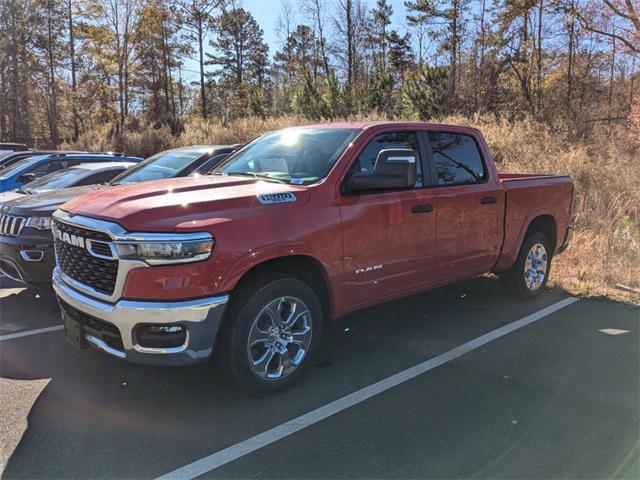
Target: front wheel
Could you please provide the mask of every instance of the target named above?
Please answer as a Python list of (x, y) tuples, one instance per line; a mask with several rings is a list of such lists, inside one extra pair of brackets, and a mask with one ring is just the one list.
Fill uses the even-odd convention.
[(222, 349), (226, 354), (228, 366), (236, 382), (247, 392), (258, 395), (273, 393), (284, 390), (298, 380), (320, 340), (322, 331), (322, 308), (317, 295), (311, 287), (299, 279), (292, 277), (275, 275), (270, 277), (259, 277), (242, 286), (235, 296), (227, 322), (227, 333)]
[(531, 232), (526, 236), (514, 265), (508, 270), (500, 274), (500, 278), (501, 284), (506, 293), (517, 298), (531, 298), (538, 295), (544, 288), (547, 283), (551, 266), (551, 246), (547, 236), (540, 232)]

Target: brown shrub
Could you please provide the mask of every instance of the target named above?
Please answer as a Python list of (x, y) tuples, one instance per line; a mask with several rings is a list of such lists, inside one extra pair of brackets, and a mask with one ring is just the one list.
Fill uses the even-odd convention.
[(115, 151), (143, 157), (147, 157), (160, 151), (170, 148), (175, 144), (176, 140), (168, 126), (164, 125), (157, 126), (143, 125), (136, 128), (129, 128), (118, 135), (111, 124), (101, 124), (81, 134), (77, 141), (71, 144), (65, 144), (60, 147), (64, 149), (73, 149), (97, 152)]

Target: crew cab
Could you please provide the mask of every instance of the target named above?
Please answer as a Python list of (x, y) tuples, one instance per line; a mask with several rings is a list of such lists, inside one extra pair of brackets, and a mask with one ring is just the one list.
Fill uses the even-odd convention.
[(563, 175), (499, 174), (481, 133), (473, 128), (416, 122), (361, 122), (305, 126), (265, 134), (238, 150), (207, 176), (153, 182), (86, 193), (54, 212), (54, 232), (57, 263), (52, 278), (63, 316), (67, 338), (79, 348), (94, 347), (122, 359), (146, 364), (177, 365), (201, 361), (215, 355), (230, 375), (249, 393), (264, 394), (285, 389), (299, 378), (320, 341), (324, 323), (352, 311), (489, 272), (496, 272), (509, 293), (524, 298), (536, 296), (547, 284), (553, 257), (565, 249), (571, 237), (572, 179)]

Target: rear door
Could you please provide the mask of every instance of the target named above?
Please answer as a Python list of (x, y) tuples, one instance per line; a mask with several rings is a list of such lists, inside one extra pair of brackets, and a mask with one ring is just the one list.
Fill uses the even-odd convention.
[(418, 175), (415, 188), (393, 191), (380, 190), (372, 192), (342, 195), (340, 206), (344, 245), (344, 256), (345, 280), (343, 286), (350, 305), (358, 305), (395, 294), (429, 282), (429, 273), (436, 250), (435, 189), (427, 186), (430, 182), (430, 172), (426, 169), (426, 151), (422, 141), (423, 135), (416, 131), (398, 131), (379, 134), (373, 137), (358, 155), (345, 179), (355, 172), (372, 172), (378, 154), (382, 149), (401, 148), (412, 149), (416, 155)]
[(492, 268), (499, 254), (503, 236), (504, 193), (497, 179), (492, 177), (483, 156), (477, 139), (473, 135), (443, 131), (429, 131), (428, 136), (428, 149), (432, 174), (435, 179), (437, 202), (437, 268), (434, 273), (437, 278), (444, 281), (462, 278), (488, 271)]

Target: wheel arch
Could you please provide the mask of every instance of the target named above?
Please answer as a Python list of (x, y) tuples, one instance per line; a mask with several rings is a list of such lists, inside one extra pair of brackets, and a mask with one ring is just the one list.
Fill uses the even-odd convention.
[(333, 314), (333, 292), (331, 291), (330, 284), (327, 272), (319, 260), (309, 255), (301, 255), (294, 255), (282, 256), (264, 260), (254, 265), (242, 274), (235, 285), (234, 289), (242, 288), (244, 284), (248, 283), (257, 276), (275, 272), (288, 274), (305, 282), (317, 293), (323, 309), (323, 315), (325, 319), (331, 318)]
[(522, 243), (529, 233), (534, 232), (538, 232), (542, 233), (547, 237), (551, 244), (550, 253), (554, 254), (557, 244), (557, 225), (553, 216), (549, 214), (544, 214), (538, 216), (531, 220), (525, 233), (520, 243)]
[[(521, 223), (519, 231), (517, 235), (510, 235), (506, 238), (500, 255), (492, 270), (494, 272), (500, 272), (510, 268), (516, 260), (524, 241), (529, 233), (534, 231), (538, 231), (546, 235), (551, 244), (550, 252), (553, 256), (557, 247), (557, 242), (558, 236), (556, 220), (552, 214), (546, 210), (534, 212), (529, 219)], [(510, 228), (508, 222), (505, 228)]]

